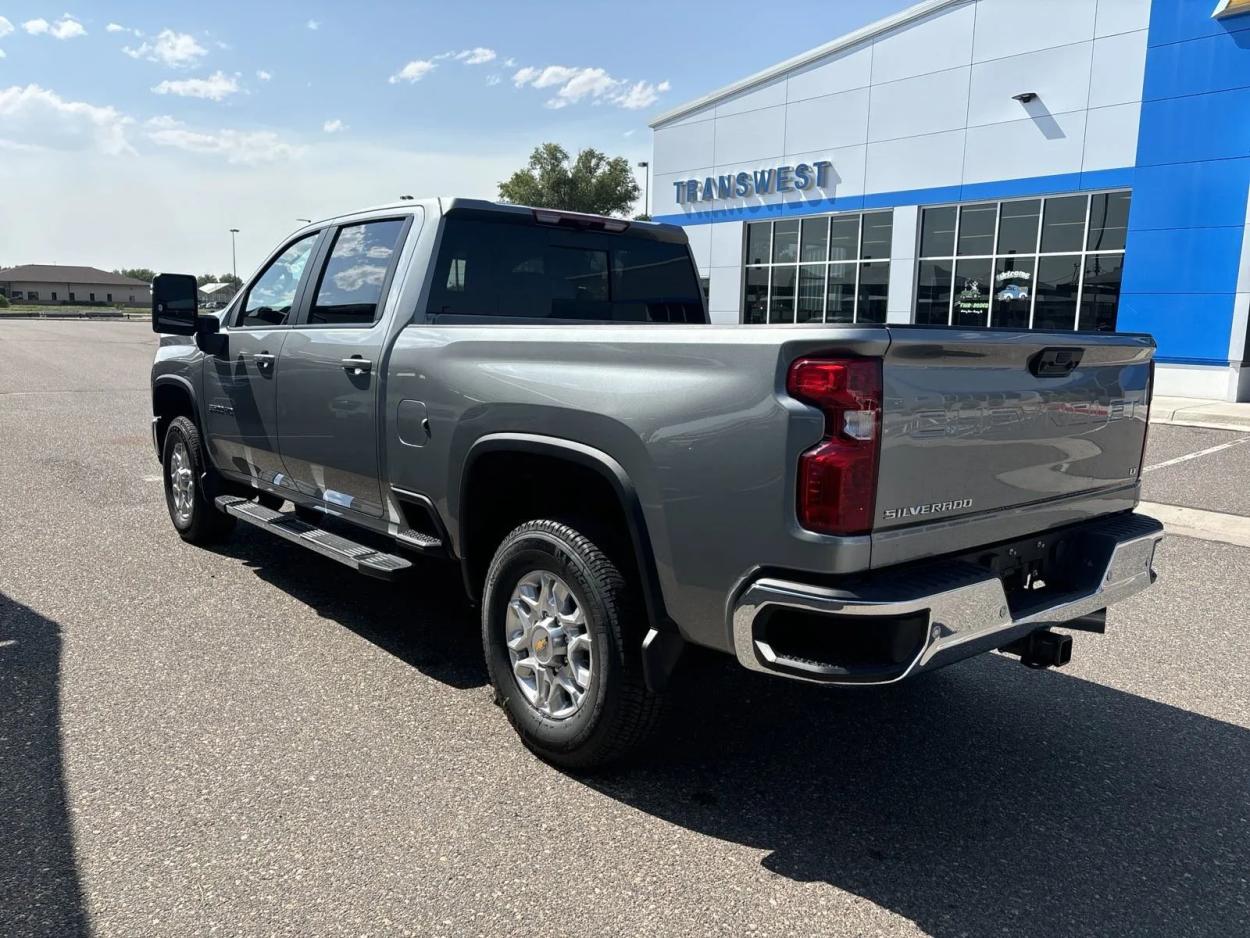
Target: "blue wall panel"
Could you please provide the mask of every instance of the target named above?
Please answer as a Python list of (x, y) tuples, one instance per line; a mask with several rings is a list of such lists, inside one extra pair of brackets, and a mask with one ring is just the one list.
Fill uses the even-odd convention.
[(1134, 186), (1118, 323), (1120, 330), (1150, 332), (1157, 338), (1160, 359), (1222, 364), (1227, 361), (1250, 175), (1250, 15), (1213, 21), (1210, 0), (1153, 0), (1152, 5)]
[(1230, 41), (1227, 33), (1157, 47), (1151, 50), (1152, 63), (1145, 75), (1143, 100), (1150, 100), (1250, 87), (1250, 70), (1246, 64), (1247, 52), (1246, 46), (1250, 46), (1250, 29)]
[[(1250, 88), (1204, 94), (1192, 94), (1142, 103), (1137, 162), (1138, 166), (1175, 162), (1236, 158), (1250, 155)], [(1149, 74), (1155, 50), (1149, 50), (1147, 58), (1147, 74)], [(1246, 66), (1250, 70), (1250, 50), (1244, 50)]]
[[(1242, 240), (1242, 227), (1195, 227), (1132, 231), (1125, 259), (1122, 293), (1236, 293), (1238, 269)], [(1223, 345), (1227, 348), (1227, 335)]]
[(1250, 29), (1250, 16), (1243, 15), (1216, 20), (1211, 15), (1216, 5), (1215, 0), (1153, 0), (1151, 7), (1150, 28), (1148, 42), (1151, 47), (1207, 36), (1219, 36)]
[(1117, 329), (1126, 332), (1145, 332), (1153, 335), (1158, 346), (1158, 355), (1161, 359), (1182, 360), (1199, 363), (1223, 364), (1227, 362), (1228, 340), (1232, 319), (1234, 295), (1213, 293), (1180, 295), (1159, 293), (1121, 295)]
[(1245, 221), (1247, 182), (1250, 177), (1250, 157), (1238, 159), (1167, 164), (1137, 167), (1133, 184), (1133, 199), (1129, 223), (1130, 231), (1145, 229), (1184, 228), (1207, 225), (1218, 226), (1241, 226)]

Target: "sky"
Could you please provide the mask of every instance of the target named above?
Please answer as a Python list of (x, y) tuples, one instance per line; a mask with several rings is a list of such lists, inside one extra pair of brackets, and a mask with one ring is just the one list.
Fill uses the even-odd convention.
[(442, 0), (438, 2), (287, 2), (71, 0), (73, 7), (0, 0), (0, 265), (54, 263), (199, 273), (231, 270), (230, 228), (237, 228), (238, 272), (245, 277), (301, 218), (319, 218), (395, 200), (401, 195), (497, 197), (497, 184), (523, 165), (535, 145), (555, 140), (571, 152), (589, 146), (636, 163), (651, 156), (650, 121), (660, 113), (910, 5), (910, 0), (792, 0), (779, 6), (734, 0)]

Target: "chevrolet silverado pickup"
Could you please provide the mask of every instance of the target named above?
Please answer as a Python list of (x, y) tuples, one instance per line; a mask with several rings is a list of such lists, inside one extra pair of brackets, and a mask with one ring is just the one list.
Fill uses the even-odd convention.
[(1071, 630), (1103, 632), (1107, 607), (1151, 585), (1161, 524), (1136, 512), (1151, 392), (1154, 342), (1144, 335), (967, 329), (873, 323), (796, 325), (711, 325), (686, 236), (679, 227), (461, 199), (407, 201), (307, 225), (279, 244), (224, 311), (198, 312), (194, 278), (164, 273), (154, 283), (153, 328), (161, 337), (152, 374), (153, 432), (172, 524), (189, 543), (212, 542), (245, 522), (378, 579), (396, 579), (425, 557), (453, 563), (480, 616), (482, 644), (497, 701), (527, 746), (552, 763), (577, 770), (603, 764), (636, 747), (655, 722), (683, 649), (693, 645), (728, 653), (749, 670), (837, 686), (900, 682), (973, 655), (999, 649), (1035, 669), (1063, 665), (1071, 655)]

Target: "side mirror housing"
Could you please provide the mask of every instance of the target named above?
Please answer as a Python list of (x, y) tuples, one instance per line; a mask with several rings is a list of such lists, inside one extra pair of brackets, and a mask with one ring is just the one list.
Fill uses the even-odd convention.
[(178, 274), (160, 274), (155, 277), (152, 287), (152, 328), (155, 333), (191, 336), (196, 334), (198, 314), (198, 288), (195, 276)]
[(198, 316), (195, 340), (197, 347), (208, 354), (215, 355), (225, 353), (227, 336), (220, 332), (221, 322), (216, 314)]

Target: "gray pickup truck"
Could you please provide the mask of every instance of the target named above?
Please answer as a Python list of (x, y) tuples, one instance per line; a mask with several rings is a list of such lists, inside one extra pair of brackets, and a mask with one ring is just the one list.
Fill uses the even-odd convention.
[(1103, 632), (1106, 607), (1151, 585), (1161, 524), (1136, 512), (1152, 382), (1151, 337), (884, 325), (711, 326), (685, 235), (681, 228), (462, 199), (401, 202), (308, 225), (281, 243), (223, 312), (199, 315), (193, 278), (163, 274), (154, 283), (153, 328), (162, 335), (152, 374), (153, 432), (172, 524), (192, 544), (220, 538), (243, 521), (379, 579), (398, 578), (421, 556), (455, 563), (471, 601), (480, 605), (483, 646), (497, 700), (527, 745), (551, 762), (578, 770), (602, 764), (635, 747), (654, 723), (683, 649), (691, 644), (732, 654), (747, 669), (832, 685), (890, 684), (996, 648), (1037, 669), (1066, 663), (1071, 653), (1070, 629)]

